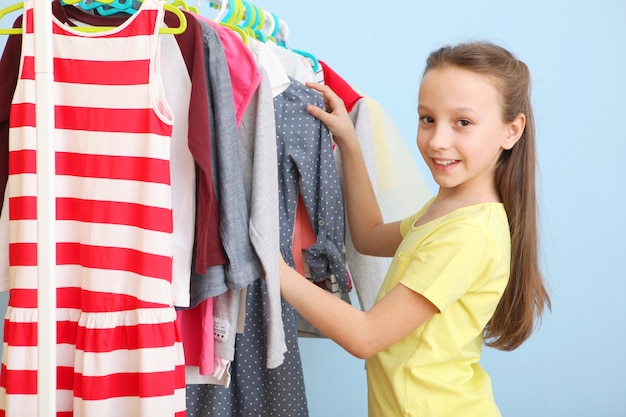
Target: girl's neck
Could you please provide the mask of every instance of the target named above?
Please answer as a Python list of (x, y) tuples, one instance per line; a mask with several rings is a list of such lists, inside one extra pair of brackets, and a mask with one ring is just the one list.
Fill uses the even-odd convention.
[(470, 194), (458, 193), (452, 193), (447, 190), (440, 189), (436, 197), (423, 215), (416, 221), (415, 226), (419, 226), (446, 215), (451, 212), (461, 208), (484, 203), (497, 203), (501, 202), (500, 198), (495, 192), (475, 193)]

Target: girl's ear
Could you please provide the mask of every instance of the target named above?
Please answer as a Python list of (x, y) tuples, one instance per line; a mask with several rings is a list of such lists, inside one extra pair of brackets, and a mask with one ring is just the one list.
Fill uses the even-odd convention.
[(502, 144), (502, 148), (506, 150), (510, 150), (517, 142), (523, 134), (526, 122), (526, 116), (521, 112), (513, 121), (508, 124), (507, 131), (507, 135)]

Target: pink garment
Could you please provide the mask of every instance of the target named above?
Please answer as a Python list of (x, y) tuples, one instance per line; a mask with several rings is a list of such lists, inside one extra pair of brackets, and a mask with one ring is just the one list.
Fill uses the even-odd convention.
[(226, 58), (233, 89), (233, 95), (235, 104), (236, 120), (237, 126), (239, 126), (248, 105), (254, 93), (260, 84), (262, 77), (258, 69), (255, 59), (248, 48), (237, 33), (201, 15), (195, 15), (197, 19), (210, 25), (217, 31), (223, 46)]
[(177, 310), (177, 322), (183, 343), (185, 358), (185, 366), (198, 366), (201, 375), (211, 375), (215, 372), (214, 351), (213, 302), (213, 298), (208, 298), (195, 307), (190, 309), (182, 310)]

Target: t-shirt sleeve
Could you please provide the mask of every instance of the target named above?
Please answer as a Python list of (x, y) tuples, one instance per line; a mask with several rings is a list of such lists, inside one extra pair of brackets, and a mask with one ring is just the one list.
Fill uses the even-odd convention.
[(402, 237), (405, 237), (414, 223), (418, 219), (422, 212), (420, 211), (402, 220), (400, 225), (400, 229)]
[(494, 268), (494, 248), (493, 240), (485, 230), (475, 225), (460, 223), (445, 226), (435, 231), (427, 237), (417, 250), (410, 254), (399, 254), (403, 262), (409, 263), (405, 273), (399, 282), (407, 287), (421, 294), (435, 305), (439, 310), (443, 311), (471, 289), (481, 277), (489, 276), (489, 270)]

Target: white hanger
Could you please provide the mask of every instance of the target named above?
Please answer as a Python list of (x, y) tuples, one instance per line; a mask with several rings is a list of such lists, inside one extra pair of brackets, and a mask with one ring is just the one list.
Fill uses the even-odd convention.
[(227, 11), (230, 6), (228, 0), (219, 0), (215, 1), (211, 1), (209, 6), (213, 7), (217, 6), (219, 8), (218, 13), (213, 20), (216, 22), (218, 22), (222, 21), (225, 16)]
[(276, 39), (277, 43), (282, 44), (286, 47), (289, 48), (289, 29), (287, 24), (284, 20), (280, 19), (279, 20), (279, 30), (277, 34), (276, 35)]

